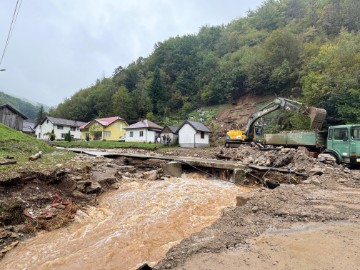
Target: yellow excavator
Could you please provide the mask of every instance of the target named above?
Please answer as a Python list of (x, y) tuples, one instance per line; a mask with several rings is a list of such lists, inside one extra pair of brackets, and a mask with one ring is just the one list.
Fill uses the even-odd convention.
[(309, 107), (299, 102), (292, 100), (284, 98), (277, 98), (272, 101), (259, 110), (255, 112), (249, 117), (248, 121), (244, 130), (229, 130), (226, 134), (226, 140), (225, 145), (226, 147), (237, 146), (241, 144), (254, 141), (259, 143), (261, 140), (261, 125), (256, 125), (257, 120), (262, 117), (270, 113), (279, 109), (283, 109), (293, 111), (309, 116), (311, 120), (310, 128), (314, 130), (320, 130), (325, 120), (327, 113), (325, 109), (313, 107)]

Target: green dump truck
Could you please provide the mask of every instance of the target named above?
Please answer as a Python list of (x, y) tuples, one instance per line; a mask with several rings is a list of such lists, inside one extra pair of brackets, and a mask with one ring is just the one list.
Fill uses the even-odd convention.
[(314, 130), (310, 131), (298, 131), (284, 132), (276, 134), (264, 134), (263, 143), (266, 145), (292, 147), (303, 146), (314, 152), (323, 153), (327, 153), (331, 155), (336, 159), (337, 163), (354, 164), (360, 165), (360, 124), (348, 125), (330, 126), (327, 131), (318, 131)]

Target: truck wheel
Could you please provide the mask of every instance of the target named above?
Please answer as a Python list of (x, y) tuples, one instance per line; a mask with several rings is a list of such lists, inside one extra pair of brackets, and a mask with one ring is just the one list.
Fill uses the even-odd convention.
[(230, 147), (230, 144), (229, 143), (225, 143), (225, 147), (228, 148)]

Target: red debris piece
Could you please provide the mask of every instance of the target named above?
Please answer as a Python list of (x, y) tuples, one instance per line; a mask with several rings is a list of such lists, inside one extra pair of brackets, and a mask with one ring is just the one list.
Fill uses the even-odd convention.
[(25, 211), (24, 209), (23, 213), (25, 216), (30, 218), (33, 219), (33, 218), (26, 209)]
[(67, 201), (63, 201), (62, 204), (66, 206), (69, 205), (73, 204), (72, 203), (71, 201), (65, 200)]

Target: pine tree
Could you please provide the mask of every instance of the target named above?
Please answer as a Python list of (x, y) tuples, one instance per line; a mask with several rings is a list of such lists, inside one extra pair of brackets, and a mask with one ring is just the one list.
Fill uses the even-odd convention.
[(36, 123), (34, 124), (40, 124), (40, 123), (46, 116), (46, 114), (44, 110), (43, 105), (41, 105), (38, 111), (36, 119)]
[(156, 115), (160, 112), (161, 104), (164, 100), (164, 88), (161, 79), (160, 72), (159, 68), (156, 67), (154, 73), (153, 80), (150, 86), (149, 93), (151, 99), (152, 105), (152, 112)]

